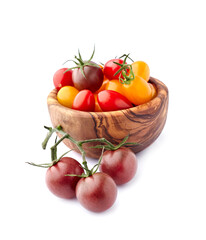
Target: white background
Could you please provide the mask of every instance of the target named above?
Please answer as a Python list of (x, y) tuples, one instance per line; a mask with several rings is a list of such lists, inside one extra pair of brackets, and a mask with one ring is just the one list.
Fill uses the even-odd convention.
[[(1, 84), (0, 105), (1, 116), (0, 120), (1, 132), (0, 201), (1, 239), (80, 239), (84, 238), (109, 239), (137, 239), (141, 240), (154, 239), (195, 239), (206, 240), (206, 159), (205, 146), (206, 124), (205, 89), (206, 49), (205, 24), (206, 20), (204, 0), (142, 1), (129, 0), (101, 1), (45, 1), (8, 0), (0, 2), (0, 78)], [(137, 155), (139, 166), (138, 172), (134, 180), (124, 186), (118, 188), (118, 197), (114, 206), (104, 213), (96, 214), (86, 211), (76, 200), (66, 201), (53, 196), (48, 190), (44, 181), (45, 169), (36, 168), (25, 164), (26, 160), (41, 163), (50, 161), (50, 150), (43, 151), (40, 147), (46, 133), (42, 125), (51, 125), (47, 109), (46, 99), (48, 94), (53, 88), (52, 78), (54, 73), (67, 60), (73, 58), (79, 49), (85, 58), (90, 57), (95, 43), (96, 49), (94, 60), (102, 62), (125, 53), (130, 53), (133, 59), (146, 61), (150, 67), (152, 76), (158, 78), (168, 86), (170, 95), (168, 118), (163, 132), (155, 143)], [(80, 159), (79, 154), (71, 153), (70, 155)], [(60, 152), (63, 153), (66, 148), (62, 146)], [(93, 164), (95, 160), (89, 159), (89, 163)]]

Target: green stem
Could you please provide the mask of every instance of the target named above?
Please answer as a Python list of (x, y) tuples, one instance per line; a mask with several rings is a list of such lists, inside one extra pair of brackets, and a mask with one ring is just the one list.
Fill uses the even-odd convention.
[(46, 138), (43, 143), (45, 144), (45, 147), (50, 138), (54, 132), (58, 133), (63, 136), (51, 147), (51, 151), (52, 161), (55, 161), (57, 158), (57, 147), (61, 141), (62, 142), (64, 139), (68, 139), (73, 143), (74, 143), (80, 152), (82, 156), (82, 164), (88, 176), (92, 175), (92, 170), (89, 170), (86, 159), (86, 154), (82, 146), (82, 145), (86, 143), (99, 142), (103, 144), (104, 145), (97, 145), (94, 147), (92, 148), (99, 148), (109, 150), (116, 150), (121, 147), (127, 144), (131, 145), (139, 144), (137, 143), (126, 143), (127, 139), (128, 141), (128, 136), (127, 136), (117, 145), (116, 146), (114, 145), (106, 139), (104, 138), (100, 138), (84, 140), (77, 141), (73, 138), (67, 133), (63, 131), (61, 126), (60, 125), (55, 128), (44, 127), (49, 130), (49, 134), (47, 134)]
[(65, 139), (68, 139), (76, 145), (80, 152), (82, 156), (83, 161), (82, 162), (83, 167), (84, 165), (84, 169), (85, 169), (87, 174), (90, 175), (91, 173), (91, 172), (88, 167), (86, 159), (86, 154), (82, 147), (82, 143), (83, 145), (84, 141), (77, 141), (70, 136), (70, 135), (66, 133), (62, 130), (61, 126), (57, 126), (56, 128), (53, 128), (54, 130), (55, 131), (62, 135), (62, 136), (59, 140), (52, 148), (54, 147), (55, 148), (59, 143)]
[(42, 143), (42, 148), (45, 149), (46, 149), (47, 144), (53, 133), (55, 132), (53, 128), (44, 126), (44, 128), (45, 128), (50, 131), (48, 132), (46, 137), (44, 141)]

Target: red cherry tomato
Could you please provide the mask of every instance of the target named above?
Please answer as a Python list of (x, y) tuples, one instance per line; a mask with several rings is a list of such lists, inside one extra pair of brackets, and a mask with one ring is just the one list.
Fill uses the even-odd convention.
[(132, 179), (135, 175), (137, 170), (137, 162), (136, 155), (128, 148), (124, 148), (122, 147), (114, 151), (110, 150), (106, 150), (103, 154), (102, 161), (101, 160), (100, 170), (105, 173), (111, 176), (117, 185), (120, 185), (126, 183)]
[(99, 105), (103, 112), (104, 111), (112, 111), (126, 109), (132, 107), (134, 107), (133, 106), (127, 98), (121, 94), (112, 90), (104, 90), (100, 92), (99, 92), (97, 96), (97, 98)]
[(83, 111), (94, 111), (95, 105), (95, 99), (93, 93), (89, 90), (85, 90), (87, 89), (80, 91), (76, 96), (74, 99), (72, 107), (73, 109)]
[(95, 173), (91, 176), (84, 178), (80, 179), (76, 187), (76, 196), (81, 205), (87, 209), (94, 212), (101, 212), (106, 210), (110, 208), (114, 203), (116, 199), (117, 195), (117, 188), (115, 183), (113, 179), (108, 175), (104, 173), (100, 172), (96, 173)]
[(113, 62), (116, 62), (122, 64), (123, 64), (123, 60), (121, 59), (112, 59), (110, 60), (106, 63), (105, 64), (103, 70), (105, 77), (109, 79), (110, 80), (115, 79), (119, 79), (119, 77), (123, 78), (122, 74), (121, 73), (121, 72), (116, 75), (115, 74), (121, 67)]
[(46, 175), (46, 183), (50, 191), (55, 195), (61, 198), (70, 199), (75, 197), (75, 191), (76, 185), (80, 178), (76, 176), (65, 176), (66, 174), (70, 174), (81, 175), (84, 171), (81, 166), (79, 162), (72, 158), (68, 157), (63, 157), (61, 160), (47, 170)]
[(53, 78), (53, 82), (56, 89), (59, 90), (64, 86), (73, 86), (72, 75), (72, 70), (67, 71), (66, 72), (67, 68), (64, 68), (57, 70), (54, 75)]

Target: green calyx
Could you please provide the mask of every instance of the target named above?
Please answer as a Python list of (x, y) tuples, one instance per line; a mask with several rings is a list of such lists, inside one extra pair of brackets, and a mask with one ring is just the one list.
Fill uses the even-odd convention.
[(132, 69), (132, 65), (131, 64), (127, 64), (126, 61), (128, 59), (130, 59), (133, 63), (133, 61), (129, 56), (129, 54), (125, 54), (120, 57), (120, 58), (124, 57), (123, 63), (122, 64), (114, 61), (113, 63), (114, 63), (121, 67), (120, 68), (114, 75), (114, 76), (120, 73), (121, 72), (123, 77), (122, 79), (120, 75), (119, 79), (120, 83), (125, 84), (130, 84), (135, 78), (134, 73)]
[(95, 51), (95, 46), (92, 54), (90, 58), (88, 59), (90, 60), (85, 61), (83, 60), (79, 50), (78, 51), (78, 56), (75, 55), (74, 58), (77, 60), (67, 60), (64, 64), (68, 62), (69, 61), (73, 61), (71, 62), (75, 63), (76, 66), (71, 68), (69, 68), (64, 72), (66, 72), (73, 69), (79, 68), (81, 72), (85, 79), (86, 79), (86, 77), (84, 71), (84, 67), (86, 66), (90, 66), (99, 67), (99, 65), (95, 63), (92, 63), (91, 61), (93, 58)]

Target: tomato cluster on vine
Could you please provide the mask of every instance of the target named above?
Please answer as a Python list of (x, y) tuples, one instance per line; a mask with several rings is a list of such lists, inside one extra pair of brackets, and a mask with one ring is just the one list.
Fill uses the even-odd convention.
[[(53, 79), (54, 86), (57, 90), (57, 99), (60, 104), (66, 107), (82, 111), (99, 112), (120, 110), (129, 108), (146, 103), (152, 99), (153, 99), (156, 94), (156, 88), (150, 81), (150, 70), (148, 64), (142, 61), (133, 61), (129, 56), (129, 54), (125, 54), (119, 58), (110, 59), (104, 64), (98, 64), (92, 61), (94, 54), (94, 50), (89, 60), (86, 61), (82, 59), (80, 52), (78, 52), (78, 56), (75, 56), (75, 60), (67, 60), (73, 62), (75, 66), (71, 68), (64, 68), (60, 69), (54, 74)], [(130, 64), (126, 64), (129, 58), (133, 62)]]
[[(57, 133), (63, 136), (58, 140), (55, 140), (55, 144), (51, 148), (51, 163), (37, 164), (28, 161), (30, 165), (47, 168), (46, 175), (46, 185), (51, 192), (58, 197), (66, 199), (71, 199), (76, 197), (82, 206), (88, 210), (95, 212), (102, 212), (112, 207), (116, 200), (117, 196), (117, 185), (121, 185), (127, 183), (135, 176), (137, 169), (137, 162), (136, 155), (128, 148), (124, 145), (133, 145), (138, 143), (127, 142), (128, 136), (123, 139), (122, 142), (115, 146), (105, 138), (90, 139), (79, 141), (77, 141), (68, 134), (64, 132), (60, 125), (55, 128), (44, 127), (49, 131), (45, 139), (42, 144), (43, 149), (46, 149), (47, 144), (53, 133)], [(70, 150), (58, 158), (57, 157), (57, 146), (66, 138), (75, 144), (79, 150), (82, 156), (82, 164), (77, 160), (73, 158), (64, 156), (72, 150)], [(97, 163), (90, 170), (88, 167), (86, 158), (86, 154), (82, 146), (84, 143), (95, 142), (99, 143), (94, 148), (102, 148), (102, 153)]]

